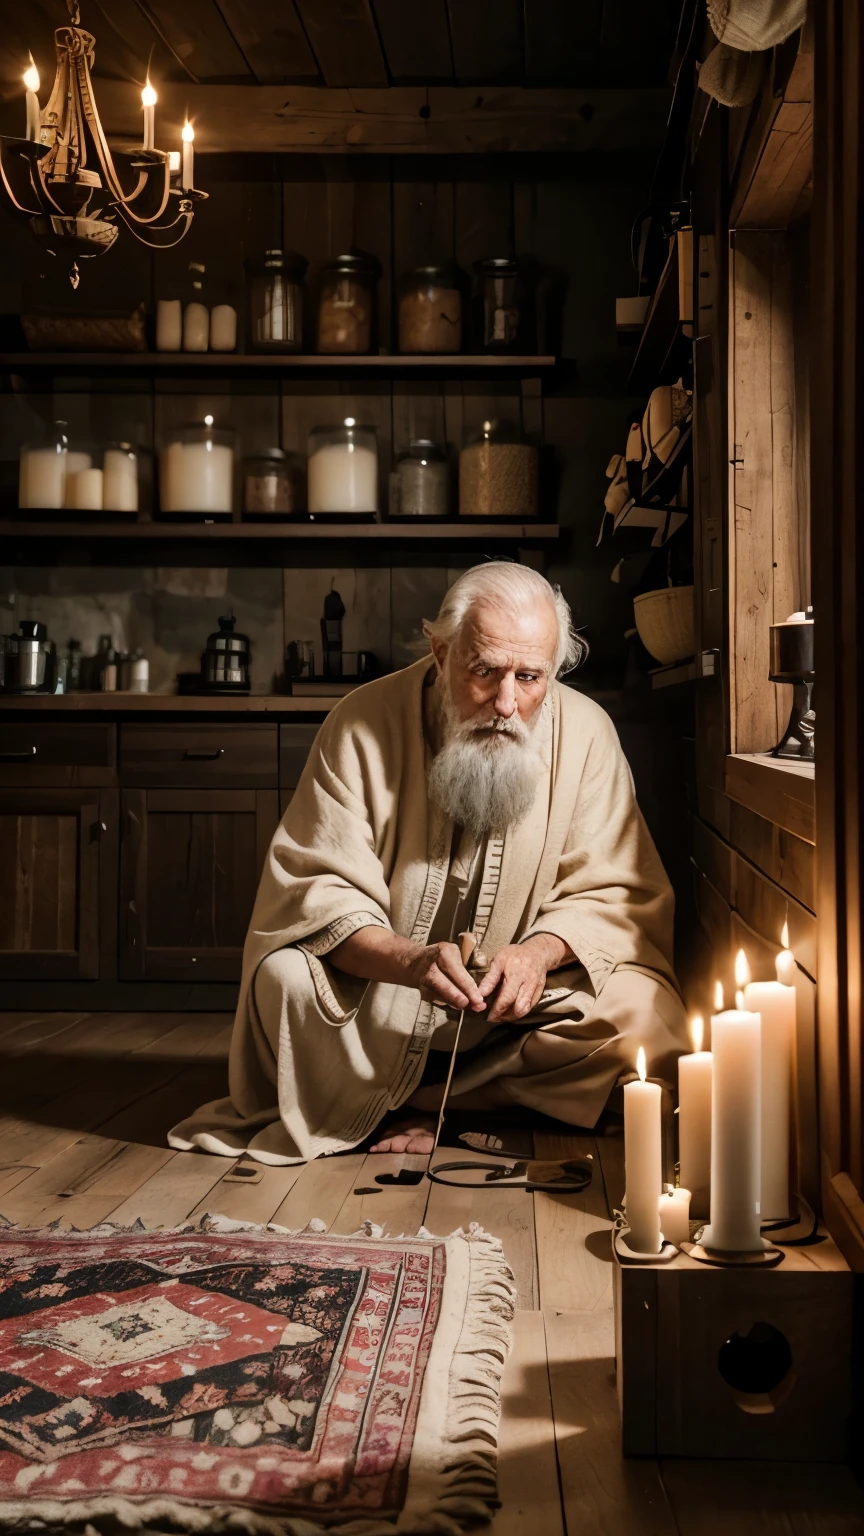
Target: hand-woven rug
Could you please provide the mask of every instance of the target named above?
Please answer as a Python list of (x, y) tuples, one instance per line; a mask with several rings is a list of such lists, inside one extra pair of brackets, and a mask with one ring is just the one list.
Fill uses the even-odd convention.
[(392, 1532), (446, 1536), (488, 1516), (496, 1496), (496, 1443), (501, 1375), (509, 1344), (515, 1286), (498, 1241), (476, 1228), (444, 1239), (338, 1236), (253, 1227), (206, 1217), (198, 1225), (161, 1232), (103, 1226), (88, 1232), (4, 1228), (0, 1234), (0, 1528), (93, 1526), (100, 1531), (147, 1526), (191, 1532), (241, 1531), (263, 1536), (392, 1536)]

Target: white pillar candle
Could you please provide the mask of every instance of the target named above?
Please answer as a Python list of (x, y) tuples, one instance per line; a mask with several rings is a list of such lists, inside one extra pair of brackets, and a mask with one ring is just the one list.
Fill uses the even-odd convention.
[(142, 90), (141, 97), (144, 117), (143, 128), (143, 149), (148, 150), (153, 150), (155, 145), (155, 105), (157, 101), (157, 94), (151, 85), (148, 77), (145, 86)]
[(19, 507), (23, 509), (61, 509), (64, 503), (67, 450), (58, 447), (52, 447), (25, 449), (21, 452), (19, 468)]
[[(750, 982), (744, 989), (747, 1008), (761, 1015), (761, 1217), (763, 1221), (787, 1219), (791, 1213), (790, 1171), (792, 1078), (796, 1031), (796, 994), (794, 986), (779, 980), (771, 982)], [(778, 977), (789, 974), (787, 958), (795, 961), (786, 947), (776, 960)]]
[(160, 456), (160, 503), (162, 512), (193, 512), (230, 513), (232, 509), (233, 473), (233, 450), (226, 445), (205, 441), (190, 443), (176, 442), (169, 444)]
[(236, 349), (237, 335), (237, 312), (232, 306), (225, 304), (214, 306), (210, 315), (210, 350), (220, 352), (232, 352)]
[(624, 1088), (625, 1152), (625, 1212), (630, 1232), (626, 1242), (636, 1252), (659, 1253), (661, 1246), (659, 1205), (662, 1183), (661, 1086), (645, 1081), (646, 1065), (644, 1048), (639, 1048), (637, 1068), (640, 1080), (626, 1084)]
[(68, 450), (66, 456), (66, 477), (64, 495), (64, 505), (68, 508), (74, 508), (76, 504), (74, 497), (74, 479), (79, 473), (92, 467), (92, 454), (82, 451)]
[(310, 513), (334, 512), (361, 513), (376, 512), (378, 504), (377, 467), (377, 451), (355, 442), (326, 444), (314, 451), (308, 460), (308, 509)]
[[(704, 1247), (726, 1252), (758, 1252), (765, 1247), (760, 1235), (761, 1117), (761, 1025), (758, 1013), (731, 1009), (712, 1017), (712, 1134), (711, 1157), (711, 1219), (702, 1239)], [(736, 963), (736, 982), (744, 986), (743, 968)]]
[(23, 77), (26, 93), (25, 101), (26, 113), (26, 138), (31, 141), (38, 142), (40, 138), (41, 123), (38, 96), (40, 81), (38, 71), (31, 57), (30, 64)]
[[(77, 510), (101, 511), (103, 507), (103, 470), (91, 467), (79, 470), (67, 479), (67, 504)], [(71, 486), (71, 501), (68, 494)]]
[(138, 462), (136, 453), (132, 449), (112, 448), (105, 451), (103, 462), (103, 509), (107, 511), (133, 513), (138, 511)]
[(668, 1188), (659, 1198), (660, 1225), (663, 1238), (678, 1247), (684, 1242), (689, 1242), (690, 1230), (689, 1224), (690, 1216), (691, 1192), (688, 1188)]
[(194, 129), (188, 121), (184, 125), (181, 135), (182, 141), (182, 163), (181, 184), (183, 189), (190, 189), (194, 187)]
[(691, 1193), (691, 1205), (694, 1219), (707, 1219), (710, 1211), (712, 1066), (712, 1053), (702, 1049), (704, 1027), (702, 1018), (697, 1016), (691, 1022), (691, 1031), (694, 1047), (693, 1053), (679, 1058), (678, 1067), (679, 1111), (678, 1116), (680, 1181)]
[(193, 302), (186, 305), (183, 321), (183, 350), (189, 352), (206, 352), (209, 346), (210, 320), (209, 310), (203, 303)]
[(158, 300), (157, 305), (156, 332), (156, 347), (158, 351), (181, 351), (183, 336), (183, 318), (181, 300), (176, 300)]

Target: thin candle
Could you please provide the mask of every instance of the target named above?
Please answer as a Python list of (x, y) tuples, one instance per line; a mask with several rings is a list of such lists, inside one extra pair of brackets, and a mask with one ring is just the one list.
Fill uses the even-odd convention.
[(192, 124), (187, 120), (184, 125), (181, 136), (182, 140), (182, 163), (181, 182), (184, 190), (194, 188), (194, 140), (195, 136)]
[(40, 135), (40, 108), (38, 98), (40, 82), (39, 72), (30, 54), (30, 64), (23, 76), (23, 81), (26, 93), (25, 103), (26, 107), (26, 137), (28, 141), (38, 142)]
[(659, 1201), (662, 1189), (661, 1089), (659, 1084), (646, 1082), (646, 1058), (644, 1048), (639, 1048), (637, 1059), (638, 1080), (624, 1086), (625, 1148), (625, 1210), (629, 1229), (628, 1244), (635, 1252), (658, 1254), (661, 1247)]
[(703, 1049), (704, 1020), (697, 1014), (690, 1022), (690, 1032), (693, 1045), (693, 1054), (680, 1056), (678, 1064), (679, 1107), (678, 1121), (679, 1137), (679, 1159), (681, 1184), (691, 1191), (691, 1209), (694, 1219), (707, 1219), (710, 1206), (712, 1055)]
[(151, 84), (148, 76), (146, 83), (141, 93), (142, 106), (144, 114), (143, 133), (143, 149), (148, 150), (153, 150), (155, 146), (155, 106), (158, 99), (157, 94)]

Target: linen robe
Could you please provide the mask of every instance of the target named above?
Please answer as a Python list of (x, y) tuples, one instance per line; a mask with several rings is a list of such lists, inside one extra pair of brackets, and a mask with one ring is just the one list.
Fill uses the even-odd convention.
[[(390, 1109), (406, 1101), (420, 1080), (433, 1032), (448, 1015), (410, 986), (355, 980), (332, 965), (316, 940), (326, 928), (329, 943), (373, 922), (423, 945), (428, 937), (446, 879), (455, 827), (427, 796), (423, 693), (431, 663), (428, 659), (362, 687), (336, 705), (319, 731), (297, 789), (269, 849), (248, 933), (229, 1063), (230, 1098), (205, 1106), (168, 1135), (171, 1146), (227, 1153), (247, 1150), (264, 1162), (296, 1161), (356, 1146)], [(542, 763), (532, 809), (497, 845), (494, 898), (485, 904), (478, 939), (487, 956), (536, 932), (553, 932), (568, 944), (584, 971), (587, 991), (597, 997), (613, 972), (630, 971), (652, 978), (674, 993), (672, 962), (673, 893), (635, 800), (632, 778), (612, 723), (602, 709), (587, 697), (552, 681), (535, 735)], [(264, 959), (290, 947), (286, 1005), (276, 1044), (258, 1016), (254, 983)]]

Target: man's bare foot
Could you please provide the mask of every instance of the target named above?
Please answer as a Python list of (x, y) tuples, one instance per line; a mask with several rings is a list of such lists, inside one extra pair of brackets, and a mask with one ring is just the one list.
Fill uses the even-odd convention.
[(434, 1123), (418, 1115), (408, 1122), (388, 1128), (386, 1135), (369, 1149), (373, 1153), (409, 1153), (415, 1155), (430, 1156), (434, 1146)]

